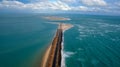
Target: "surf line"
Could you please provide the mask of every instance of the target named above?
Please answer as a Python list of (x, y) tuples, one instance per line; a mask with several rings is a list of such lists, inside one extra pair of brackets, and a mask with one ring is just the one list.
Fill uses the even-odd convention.
[(62, 46), (63, 35), (63, 31), (64, 32), (70, 28), (74, 26), (70, 24), (68, 24), (60, 23), (55, 35), (55, 36), (51, 44), (46, 51), (46, 52), (43, 59), (41, 66), (42, 67), (61, 67), (61, 58), (62, 60), (61, 52), (63, 54), (61, 50), (64, 50), (62, 48), (63, 44)]

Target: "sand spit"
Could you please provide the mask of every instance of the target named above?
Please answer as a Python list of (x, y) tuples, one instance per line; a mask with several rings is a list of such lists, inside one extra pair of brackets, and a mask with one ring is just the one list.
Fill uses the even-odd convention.
[(45, 22), (47, 23), (60, 25), (60, 23), (63, 31), (63, 32), (73, 27), (75, 27), (71, 24), (66, 23), (54, 22)]
[(64, 32), (69, 29), (73, 27), (73, 25), (71, 24), (67, 24), (63, 23), (61, 24), (62, 26), (61, 25), (63, 32)]
[[(46, 65), (48, 58), (50, 54), (50, 49), (51, 51), (52, 43), (47, 49), (43, 58), (42, 63), (40, 67), (46, 67)], [(62, 29), (63, 33), (64, 32), (69, 29), (73, 27), (74, 26), (70, 24), (60, 23), (58, 29)]]
[(61, 17), (55, 16), (49, 16), (45, 17), (42, 17), (48, 20), (59, 21), (70, 20), (70, 18)]

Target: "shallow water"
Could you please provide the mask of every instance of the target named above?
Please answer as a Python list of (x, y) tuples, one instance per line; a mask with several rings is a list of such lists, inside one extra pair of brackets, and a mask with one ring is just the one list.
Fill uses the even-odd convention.
[(47, 21), (43, 21), (45, 20), (41, 19), (41, 15), (26, 15), (22, 14), (24, 15), (13, 16), (5, 15), (0, 16), (0, 67), (39, 67), (40, 65), (41, 59), (43, 55), (45, 50), (50, 43), (51, 42), (56, 30), (57, 26), (57, 25), (48, 24), (44, 23)]

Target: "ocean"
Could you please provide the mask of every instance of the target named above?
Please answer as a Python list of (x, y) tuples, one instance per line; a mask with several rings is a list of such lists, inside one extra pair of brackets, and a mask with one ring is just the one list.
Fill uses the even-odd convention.
[[(53, 38), (57, 29), (58, 25), (51, 23), (54, 22), (59, 22), (68, 23), (74, 25), (72, 28), (64, 32), (64, 37), (62, 45), (63, 46), (62, 53), (63, 51), (62, 58), (62, 67), (120, 67), (120, 16), (113, 16), (93, 15), (73, 14), (1, 14), (0, 17), (0, 67), (40, 67), (41, 62), (44, 55), (45, 51), (52, 41)], [(47, 20), (43, 18), (45, 16), (57, 16), (70, 18), (72, 20), (62, 20), (57, 21)]]

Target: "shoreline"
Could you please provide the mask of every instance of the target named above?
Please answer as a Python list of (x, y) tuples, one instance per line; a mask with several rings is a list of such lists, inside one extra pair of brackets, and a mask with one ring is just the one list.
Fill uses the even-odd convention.
[(50, 53), (51, 45), (49, 45), (46, 50), (43, 56), (42, 62), (40, 67), (45, 67), (46, 65), (49, 54)]
[(69, 28), (75, 27), (71, 24), (62, 23), (62, 29), (64, 33), (65, 31), (71, 29)]
[[(43, 56), (42, 62), (40, 67), (46, 67), (46, 65), (50, 52), (52, 45), (51, 43), (46, 50)], [(68, 24), (63, 23), (59, 24), (58, 30), (60, 27), (63, 31), (63, 33), (67, 30), (73, 27), (73, 25), (72, 24)], [(55, 35), (56, 35), (56, 34), (55, 33)], [(62, 47), (61, 46), (61, 48), (62, 48)]]
[(47, 16), (42, 18), (53, 21), (57, 20), (55, 21), (61, 21), (70, 20), (72, 19), (64, 17), (52, 16)]

